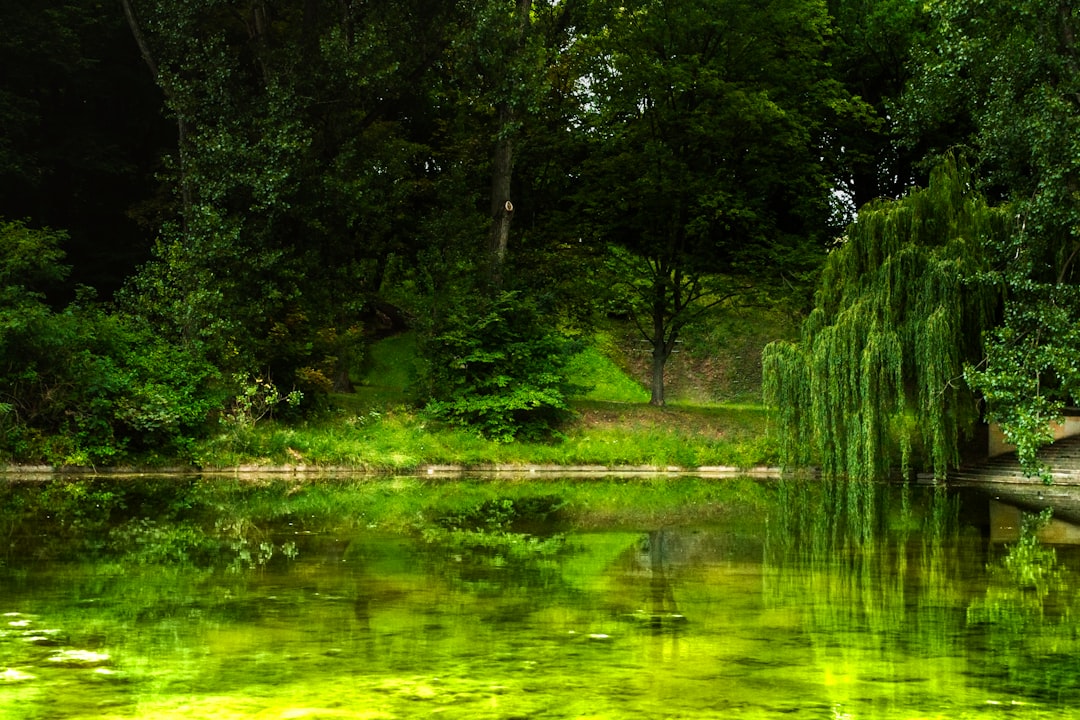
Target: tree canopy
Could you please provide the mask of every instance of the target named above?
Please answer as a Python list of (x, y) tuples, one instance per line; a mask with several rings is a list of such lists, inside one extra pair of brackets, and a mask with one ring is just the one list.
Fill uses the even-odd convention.
[(1051, 439), (1049, 424), (1080, 396), (1080, 377), (1075, 360), (1080, 354), (1076, 324), (1080, 314), (1080, 152), (1080, 48), (1077, 44), (1075, 4), (1050, 0), (1020, 3), (956, 1), (929, 3), (934, 31), (919, 58), (918, 71), (906, 91), (903, 105), (910, 136), (948, 132), (971, 148), (975, 167), (987, 195), (1011, 203), (1017, 220), (1012, 231), (988, 243), (995, 275), (1006, 291), (1001, 321), (988, 333), (985, 357), (975, 362), (966, 377), (986, 401), (986, 417), (999, 422), (1030, 471), (1035, 469), (1035, 451)]
[(651, 350), (653, 403), (664, 403), (664, 366), (690, 322), (725, 303), (781, 301), (809, 312), (801, 342), (773, 345), (767, 356), (767, 397), (793, 434), (789, 460), (804, 462), (811, 447), (830, 471), (865, 477), (884, 472), (892, 453), (921, 458), (940, 475), (956, 458), (957, 439), (980, 418), (997, 419), (1030, 463), (1049, 425), (1080, 394), (1080, 273), (1080, 59), (1072, 2), (778, 0), (764, 4), (740, 0), (468, 0), (281, 3), (267, 0), (123, 0), (110, 12), (73, 0), (49, 0), (36, 11), (4, 7), (0, 87), (0, 233), (5, 243), (1, 406), (12, 429), (0, 452), (40, 457), (106, 459), (161, 441), (176, 446), (256, 397), (304, 399), (288, 412), (317, 412), (331, 392), (348, 390), (368, 344), (388, 323), (415, 327), (423, 360), (414, 400), (434, 415), (504, 438), (554, 430), (566, 411), (565, 355), (605, 316), (631, 319)]
[[(905, 464), (913, 437), (921, 443), (928, 464), (940, 478), (956, 460), (957, 439), (981, 420), (997, 421), (1029, 472), (1038, 472), (1036, 450), (1051, 440), (1051, 425), (1080, 394), (1078, 369), (1080, 300), (1076, 260), (1080, 252), (1080, 189), (1075, 148), (1080, 137), (1080, 60), (1073, 4), (1053, 1), (1026, 3), (947, 1), (925, 4), (919, 31), (911, 43), (916, 60), (905, 67), (906, 80), (891, 99), (899, 151), (939, 166), (930, 187), (895, 203), (865, 205), (842, 247), (827, 262), (815, 309), (807, 322), (801, 346), (773, 346), (767, 358), (766, 388), (798, 443), (790, 448), (804, 461), (813, 445), (827, 471), (868, 477), (885, 471), (891, 461), (889, 442), (898, 442)], [(861, 278), (866, 268), (841, 263), (868, 230), (875, 213), (895, 213), (941, 191), (942, 172), (954, 163), (947, 157), (960, 145), (973, 167), (959, 185), (969, 194), (977, 188), (989, 199), (972, 215), (963, 257), (930, 273), (962, 287), (963, 293), (945, 294), (945, 305), (902, 303), (905, 316), (891, 316), (883, 327), (910, 328), (905, 332), (878, 332), (866, 321), (863, 302), (829, 305), (832, 288), (858, 288), (877, 304), (890, 300), (895, 286)], [(938, 203), (937, 245), (955, 243), (954, 232), (941, 229), (958, 212)], [(907, 254), (926, 241), (909, 237)], [(913, 276), (906, 280), (921, 288), (925, 280)], [(887, 391), (884, 398), (873, 399), (880, 387)], [(824, 359), (839, 351), (830, 367)]]
[(739, 289), (798, 269), (829, 234), (831, 177), (822, 156), (832, 156), (835, 149), (826, 146), (827, 128), (861, 107), (828, 72), (823, 54), (830, 21), (823, 5), (796, 0), (763, 4), (722, 0), (704, 3), (673, 0), (644, 0), (622, 5), (582, 41), (590, 44), (592, 63), (583, 81), (589, 152), (581, 171), (580, 201), (589, 236), (618, 247), (625, 258), (616, 271), (637, 299), (638, 324), (653, 350), (653, 404), (664, 404), (663, 368), (684, 326), (702, 306), (719, 303)]

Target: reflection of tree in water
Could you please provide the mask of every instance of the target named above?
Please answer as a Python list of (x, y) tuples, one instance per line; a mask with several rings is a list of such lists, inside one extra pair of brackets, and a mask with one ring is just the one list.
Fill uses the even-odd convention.
[[(953, 623), (946, 616), (963, 606), (955, 567), (949, 567), (943, 548), (958, 541), (957, 503), (940, 487), (914, 498), (911, 488), (859, 481), (821, 479), (810, 481), (785, 479), (779, 483), (777, 511), (770, 519), (765, 556), (765, 598), (770, 608), (797, 612), (824, 676), (849, 678), (838, 686), (826, 688), (830, 702), (846, 701), (843, 690), (856, 680), (878, 681), (911, 671), (897, 668), (897, 647), (915, 647), (935, 657), (962, 655)], [(895, 685), (897, 693), (908, 692)]]
[(700, 586), (702, 574), (719, 563), (746, 561), (754, 565), (760, 561), (761, 549), (760, 539), (735, 532), (723, 527), (685, 528), (663, 526), (642, 534), (638, 541), (624, 551), (605, 572), (611, 580), (610, 592), (604, 598), (613, 617), (657, 634), (667, 634), (691, 628), (696, 618), (684, 615), (684, 602), (680, 602), (680, 586), (687, 580), (690, 587)]
[(909, 621), (908, 610), (919, 607), (925, 611), (963, 607), (962, 585), (956, 581), (960, 574), (959, 559), (966, 552), (976, 553), (981, 541), (974, 534), (961, 532), (958, 500), (943, 487), (919, 488), (874, 483), (858, 480), (783, 481), (779, 517), (770, 525), (769, 550), (766, 557), (779, 598), (815, 598), (813, 606), (823, 625), (864, 627), (873, 631), (899, 631)]
[[(1076, 549), (1048, 547), (1039, 541), (1037, 533), (1051, 518), (1048, 510), (1023, 519), (1019, 539), (1003, 548), (987, 565), (987, 587), (984, 595), (974, 600), (967, 609), (967, 625), (978, 632), (988, 650), (985, 675), (1013, 691), (1057, 703), (1068, 702), (1074, 705), (1080, 698), (1080, 641), (1077, 637), (1075, 617), (1080, 610), (1074, 591), (1077, 585)], [(1062, 557), (1071, 555), (1072, 563), (1067, 563)]]
[[(828, 673), (844, 667), (854, 680), (875, 682), (905, 676), (920, 683), (965, 682), (992, 697), (1021, 697), (1027, 702), (1072, 703), (1080, 698), (1080, 644), (1073, 621), (1080, 607), (1073, 595), (1077, 573), (1060, 561), (1059, 551), (1039, 544), (1030, 522), (1018, 542), (1007, 547), (981, 571), (987, 542), (974, 528), (961, 526), (958, 497), (942, 487), (912, 488), (838, 481), (800, 482), (786, 480), (779, 486), (780, 507), (770, 522), (766, 556), (766, 599), (774, 608), (799, 611), (817, 660)], [(915, 695), (902, 684), (893, 685), (897, 703), (910, 702)], [(843, 687), (831, 691), (843, 700)]]
[(653, 636), (649, 644), (651, 661), (658, 666), (666, 662), (678, 662), (681, 655), (680, 640), (679, 636), (687, 623), (686, 617), (681, 613), (675, 596), (676, 568), (683, 566), (696, 566), (702, 559), (703, 545), (707, 545), (705, 534), (662, 528), (648, 532), (638, 555), (639, 567), (647, 577), (646, 603), (626, 617)]
[(556, 496), (536, 496), (516, 499), (502, 498), (486, 500), (474, 507), (440, 517), (421, 531), (421, 540), (414, 549), (429, 576), (440, 578), (449, 588), (498, 599), (493, 611), (503, 613), (509, 621), (521, 615), (524, 608), (545, 604), (555, 595), (576, 592), (563, 578), (560, 560), (575, 551), (564, 535), (549, 530), (562, 502)]
[(663, 529), (648, 532), (648, 545), (650, 580), (650, 592), (649, 623), (654, 632), (659, 632), (666, 628), (678, 627), (678, 622), (684, 618), (679, 612), (675, 599), (673, 587), (665, 571), (665, 551), (669, 534)]

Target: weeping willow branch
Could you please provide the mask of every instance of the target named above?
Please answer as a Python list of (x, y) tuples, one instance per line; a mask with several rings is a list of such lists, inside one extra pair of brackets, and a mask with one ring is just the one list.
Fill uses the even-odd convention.
[(906, 475), (914, 454), (939, 477), (958, 462), (959, 437), (979, 420), (977, 404), (963, 377), (965, 363), (979, 363), (983, 357), (982, 332), (993, 325), (1001, 291), (989, 280), (987, 242), (1008, 232), (1011, 222), (1007, 209), (990, 207), (973, 189), (967, 169), (952, 158), (937, 166), (926, 189), (915, 190), (899, 200), (874, 202), (863, 208), (841, 244), (829, 255), (815, 299), (816, 306), (803, 325), (799, 343), (774, 343), (766, 348), (763, 359), (765, 399), (777, 412), (785, 464), (804, 465), (817, 461), (824, 475), (866, 479), (882, 477), (898, 464)]

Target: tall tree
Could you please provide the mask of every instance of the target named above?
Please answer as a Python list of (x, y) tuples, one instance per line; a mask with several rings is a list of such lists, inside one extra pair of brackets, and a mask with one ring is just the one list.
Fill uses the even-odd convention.
[(181, 130), (175, 167), (179, 217), (162, 234), (156, 261), (145, 269), (134, 291), (139, 305), (184, 339), (205, 344), (217, 362), (229, 370), (270, 372), (277, 381), (325, 391), (339, 372), (363, 309), (379, 291), (392, 256), (416, 251), (410, 247), (435, 171), (427, 145), (433, 108), (426, 82), (458, 24), (456, 4), (412, 2), (343, 3), (331, 9), (319, 3), (284, 6), (245, 0), (198, 0), (183, 4), (147, 0), (131, 4), (136, 33)]
[(498, 124), (492, 163), (491, 204), (491, 226), (487, 261), (489, 281), (497, 288), (502, 287), (503, 273), (514, 207), (511, 197), (511, 189), (513, 170), (515, 125), (519, 122), (521, 101), (528, 78), (522, 71), (525, 65), (522, 61), (531, 22), (532, 0), (516, 0), (513, 15), (514, 29), (508, 34), (514, 41), (503, 52), (503, 68), (494, 68), (497, 77), (500, 97), (497, 104)]
[(582, 121), (584, 96), (580, 80), (590, 72), (589, 43), (580, 41), (590, 34), (593, 22), (599, 19), (587, 0), (562, 1), (557, 3), (534, 2), (527, 59), (530, 63), (532, 90), (526, 94), (518, 128), (523, 141), (517, 142), (514, 167), (514, 252), (508, 256), (515, 286), (548, 298), (548, 314), (556, 313), (562, 322), (589, 323), (611, 289), (609, 279), (602, 271), (605, 256), (594, 244), (583, 241), (581, 206), (574, 200), (580, 188), (581, 171), (590, 150), (587, 128)]
[(637, 322), (652, 351), (652, 404), (664, 404), (663, 370), (685, 324), (701, 309), (721, 300), (731, 291), (759, 284), (805, 263), (829, 232), (831, 173), (821, 157), (834, 151), (824, 145), (832, 123), (858, 106), (829, 74), (823, 55), (829, 21), (824, 4), (811, 0), (784, 0), (764, 4), (734, 0), (637, 0), (614, 7), (599, 2), (595, 11), (605, 13), (600, 29), (588, 38), (595, 63), (582, 83), (591, 156), (581, 172), (580, 202), (595, 241), (617, 245), (639, 298)]
[(923, 5), (905, 0), (827, 0), (834, 30), (827, 41), (826, 56), (834, 74), (849, 92), (866, 102), (867, 114), (846, 116), (830, 134), (829, 143), (834, 146), (838, 193), (843, 197), (851, 220), (859, 208), (877, 198), (899, 198), (913, 185), (926, 179), (919, 165), (928, 147), (940, 142), (941, 137), (905, 138), (901, 135), (897, 108), (902, 94), (914, 69), (911, 59), (913, 51), (924, 42), (930, 27), (929, 14)]
[(573, 41), (573, 22), (581, 2), (483, 0), (476, 4), (472, 24), (465, 26), (444, 61), (438, 94), (453, 110), (446, 120), (448, 141), (439, 143), (439, 165), (452, 168), (437, 192), (452, 191), (429, 226), (440, 233), (427, 248), (431, 306), (422, 335), (423, 376), (418, 384), (430, 412), (503, 439), (549, 431), (567, 410), (563, 362), (568, 346), (552, 314), (551, 289), (558, 281), (542, 259), (550, 258), (555, 236), (547, 220), (558, 200), (552, 186), (565, 187), (569, 171), (564, 152), (569, 144), (555, 136), (566, 133), (567, 102), (566, 73), (563, 53)]

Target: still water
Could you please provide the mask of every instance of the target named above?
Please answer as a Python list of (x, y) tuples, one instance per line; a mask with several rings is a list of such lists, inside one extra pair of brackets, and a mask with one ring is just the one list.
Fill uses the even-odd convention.
[(1080, 559), (1072, 546), (1039, 540), (1037, 522), (991, 496), (933, 488), (811, 482), (651, 478), (531, 483), (416, 479), (292, 482), (154, 478), (9, 483), (0, 492), (0, 714), (6, 720), (156, 718), (275, 719), (516, 718), (1080, 718), (1080, 637), (1076, 622)]

